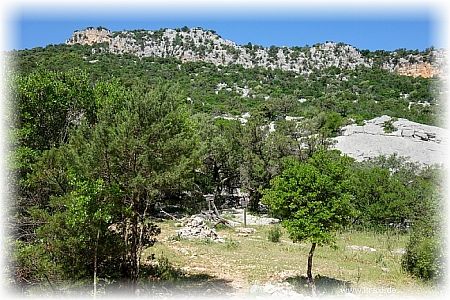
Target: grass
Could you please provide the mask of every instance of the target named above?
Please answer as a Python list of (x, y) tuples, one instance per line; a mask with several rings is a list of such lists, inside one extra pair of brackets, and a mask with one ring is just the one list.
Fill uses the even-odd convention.
[[(265, 226), (252, 226), (257, 231), (247, 236), (239, 236), (233, 229), (223, 228), (219, 231), (219, 235), (225, 238), (225, 243), (206, 242), (201, 240), (172, 239), (177, 229), (172, 221), (159, 223), (162, 229), (162, 233), (154, 247), (147, 249), (144, 255), (155, 254), (156, 257), (165, 256), (175, 266), (192, 273), (200, 273), (230, 281), (231, 285), (238, 289), (245, 289), (255, 282), (264, 283), (268, 281), (286, 281), (298, 279), (306, 275), (306, 265), (308, 252), (310, 247), (309, 243), (292, 243), (283, 227), (279, 244), (268, 241), (267, 236), (275, 225)], [(394, 288), (397, 292), (428, 291), (430, 287), (401, 270), (401, 254), (394, 252), (400, 248), (405, 248), (409, 237), (405, 234), (385, 233), (377, 233), (370, 231), (347, 231), (338, 234), (336, 248), (325, 246), (316, 248), (314, 259), (313, 274), (329, 282), (345, 282), (356, 288)], [(366, 246), (377, 249), (375, 252), (354, 251), (346, 247), (350, 245)]]

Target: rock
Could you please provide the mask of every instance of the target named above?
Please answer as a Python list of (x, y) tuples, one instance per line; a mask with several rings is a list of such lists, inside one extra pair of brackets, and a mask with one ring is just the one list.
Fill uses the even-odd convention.
[(179, 252), (184, 255), (189, 255), (190, 252), (188, 252), (190, 251), (184, 248), (181, 248), (177, 250), (179, 251)]
[(446, 161), (447, 153), (447, 142), (443, 140), (447, 134), (447, 130), (439, 127), (417, 123), (404, 119), (399, 119), (393, 123), (394, 127), (398, 129), (392, 133), (384, 133), (383, 124), (386, 120), (391, 120), (390, 116), (382, 116), (365, 122), (365, 126), (359, 126), (354, 124), (343, 127), (341, 130), (342, 135), (335, 138), (336, 143), (334, 147), (359, 161), (370, 159), (382, 155), (390, 155), (395, 154), (406, 157), (410, 161), (419, 163), (425, 165), (438, 164), (442, 164)]
[(190, 220), (190, 226), (195, 227), (203, 224), (204, 223), (204, 219), (200, 217), (196, 216)]
[(368, 134), (379, 135), (383, 135), (385, 134), (384, 129), (382, 126), (370, 123), (369, 123), (363, 126), (363, 133)]
[(278, 282), (274, 283), (272, 282), (268, 282), (262, 285), (258, 284), (252, 284), (249, 290), (249, 294), (253, 295), (266, 296), (279, 297), (283, 298), (288, 297), (298, 299), (303, 299), (310, 298), (306, 296), (295, 291), (293, 287), (290, 283), (286, 282)]
[[(91, 50), (95, 53), (105, 51), (116, 54), (130, 54), (139, 57), (175, 57), (184, 62), (189, 61), (205, 61), (219, 66), (234, 64), (247, 68), (262, 67), (296, 72), (302, 75), (308, 75), (315, 70), (336, 67), (344, 69), (354, 69), (358, 67), (373, 67), (373, 60), (365, 57), (354, 47), (340, 43), (328, 42), (314, 45), (299, 52), (292, 48), (279, 47), (275, 55), (271, 55), (269, 48), (250, 49), (223, 38), (211, 31), (198, 28), (192, 28), (185, 30), (163, 29), (156, 31), (147, 30), (112, 32), (104, 28), (91, 28), (75, 31), (65, 44), (99, 45)], [(409, 55), (407, 60), (401, 59), (396, 59), (394, 51), (385, 60), (381, 67), (389, 71), (409, 76), (420, 76), (424, 77), (441, 76), (445, 67), (445, 50), (431, 50), (432, 62), (423, 62), (429, 57), (424, 57), (423, 54)], [(251, 91), (245, 86), (235, 90), (244, 97), (248, 97)], [(231, 91), (231, 87), (221, 84), (215, 88), (216, 93), (223, 89)], [(301, 97), (298, 101), (302, 103), (307, 100)], [(342, 75), (341, 80), (348, 81), (346, 77)]]
[(418, 138), (421, 140), (426, 141), (428, 141), (429, 140), (428, 135), (424, 132), (414, 132), (413, 137)]
[[(246, 220), (246, 224), (251, 226), (254, 225), (265, 225), (276, 224), (280, 222), (280, 220), (275, 218), (268, 217), (267, 215), (263, 215), (257, 216), (251, 214), (247, 212)], [(244, 222), (243, 217), (243, 209), (241, 208), (230, 208), (232, 209), (228, 209), (222, 210), (222, 213), (229, 216), (233, 219), (237, 221), (239, 225), (242, 225)]]
[(402, 137), (413, 138), (414, 134), (414, 130), (412, 129), (402, 129), (401, 131), (401, 135)]
[(239, 233), (244, 233), (248, 234), (255, 233), (256, 231), (256, 229), (252, 228), (243, 227), (239, 227), (234, 230)]
[(194, 215), (184, 220), (184, 227), (178, 230), (177, 231), (178, 236), (188, 239), (210, 239), (216, 242), (224, 242), (222, 238), (217, 234), (215, 230), (210, 228), (206, 225), (204, 217), (198, 215)]
[(371, 123), (375, 125), (382, 126), (383, 126), (385, 122), (390, 121), (392, 118), (390, 116), (384, 115), (373, 119), (366, 122), (367, 124), (371, 124)]
[(406, 250), (403, 248), (397, 248), (399, 249), (395, 249), (393, 252), (393, 253), (402, 255), (406, 253)]
[(373, 248), (366, 246), (359, 246), (355, 245), (351, 245), (346, 247), (348, 248), (355, 251), (359, 251), (372, 252), (376, 252), (377, 250)]

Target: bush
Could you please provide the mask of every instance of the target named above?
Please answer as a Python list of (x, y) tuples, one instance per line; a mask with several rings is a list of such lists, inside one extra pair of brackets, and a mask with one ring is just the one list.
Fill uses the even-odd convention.
[(272, 242), (276, 243), (280, 241), (280, 238), (282, 234), (281, 229), (279, 225), (277, 225), (272, 227), (271, 227), (268, 233), (268, 240)]
[(394, 118), (384, 122), (383, 124), (383, 128), (385, 133), (391, 133), (397, 130), (393, 123), (394, 122), (397, 120), (395, 119)]
[[(154, 280), (175, 281), (179, 280), (185, 276), (184, 272), (180, 269), (172, 265), (168, 258), (163, 255), (157, 259), (155, 264), (149, 266), (143, 265), (140, 273), (141, 277), (150, 278)], [(151, 258), (154, 259), (154, 257)]]
[(29, 244), (19, 241), (14, 244), (13, 261), (15, 282), (20, 285), (28, 283), (28, 284), (32, 284), (53, 282), (63, 278), (63, 274), (60, 268), (52, 262), (51, 257), (42, 244)]
[(402, 268), (414, 276), (427, 281), (431, 280), (436, 281), (443, 278), (443, 265), (444, 259), (442, 253), (442, 246), (439, 237), (435, 234), (429, 235), (430, 231), (426, 232), (424, 230), (416, 229), (413, 233), (411, 237), (405, 253), (402, 259)]

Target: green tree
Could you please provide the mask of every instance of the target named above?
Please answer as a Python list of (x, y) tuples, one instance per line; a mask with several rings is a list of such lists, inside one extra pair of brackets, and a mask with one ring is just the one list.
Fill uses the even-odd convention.
[(353, 165), (352, 187), (355, 198), (354, 205), (360, 213), (354, 221), (355, 225), (369, 226), (378, 230), (384, 230), (389, 224), (394, 225), (405, 225), (405, 222), (413, 222), (421, 217), (425, 211), (428, 211), (428, 196), (433, 192), (439, 182), (438, 170), (432, 167), (424, 168), (412, 162), (407, 162), (405, 158), (394, 155), (389, 156), (382, 156), (365, 162), (357, 163)]
[(118, 98), (107, 98), (98, 115), (98, 122), (94, 128), (80, 128), (79, 132), (73, 140), (75, 160), (80, 161), (79, 170), (90, 179), (101, 178), (109, 189), (120, 191), (119, 211), (122, 215), (118, 221), (125, 247), (124, 258), (126, 275), (135, 285), (139, 275), (141, 252), (145, 243), (144, 237), (158, 232), (148, 218), (155, 205), (168, 194), (189, 190), (192, 183), (192, 173), (195, 168), (197, 160), (192, 158), (198, 142), (195, 123), (191, 121), (190, 113), (176, 91), (167, 87), (162, 87), (149, 92), (139, 89), (124, 93)]
[[(43, 170), (38, 171), (44, 175), (36, 177), (42, 182), (49, 181), (45, 185), (55, 189), (46, 207), (30, 211), (45, 224), (37, 229), (37, 241), (44, 246), (54, 262), (60, 265), (70, 279), (78, 280), (97, 275), (126, 278), (135, 286), (139, 277), (142, 251), (145, 246), (152, 246), (160, 229), (152, 223), (149, 217), (157, 203), (169, 195), (191, 189), (193, 171), (197, 166), (198, 159), (194, 157), (198, 142), (196, 124), (190, 119), (190, 113), (177, 92), (167, 87), (146, 91), (139, 89), (128, 91), (116, 86), (105, 90), (99, 105), (98, 120), (94, 125), (84, 121), (71, 135), (69, 143), (57, 151), (64, 160), (47, 157), (48, 161), (55, 161), (49, 172), (45, 172), (46, 163), (42, 163)], [(50, 181), (59, 175), (65, 184), (63, 189), (58, 190), (58, 184)], [(114, 269), (107, 266), (115, 265)]]
[(219, 199), (222, 191), (226, 190), (230, 191), (234, 188), (238, 187), (240, 182), (240, 176), (239, 169), (242, 162), (242, 155), (241, 136), (242, 126), (240, 121), (219, 119), (211, 120), (208, 119), (203, 121), (203, 125), (200, 131), (202, 143), (202, 160), (204, 173), (211, 184), (211, 188), (205, 187), (205, 192), (213, 192), (215, 195), (215, 199)]
[(353, 197), (349, 191), (349, 166), (352, 160), (335, 152), (318, 151), (304, 163), (292, 159), (282, 173), (271, 181), (270, 189), (264, 189), (262, 202), (268, 205), (273, 214), (282, 219), (282, 224), (287, 230), (290, 237), (294, 242), (307, 241), (312, 242), (308, 257), (307, 270), (308, 282), (314, 292), (314, 283), (312, 272), (313, 255), (317, 245), (334, 244), (335, 240), (335, 231), (346, 225), (354, 214), (354, 210), (351, 204)]

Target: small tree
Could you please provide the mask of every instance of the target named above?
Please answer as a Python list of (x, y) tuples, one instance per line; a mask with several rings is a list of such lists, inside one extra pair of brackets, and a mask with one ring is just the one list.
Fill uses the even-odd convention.
[(307, 268), (308, 283), (314, 294), (315, 288), (312, 273), (312, 267), (313, 257), (316, 246), (325, 244), (334, 245), (335, 241), (334, 232), (346, 224), (353, 215), (354, 211), (351, 204), (352, 196), (349, 192), (348, 178), (351, 159), (340, 156), (339, 152), (333, 151), (318, 151), (304, 163), (294, 160), (289, 161), (284, 171), (271, 181), (271, 187), (263, 191), (262, 202), (267, 205), (274, 214), (282, 219), (282, 224), (286, 229), (291, 239), (295, 242), (310, 241), (312, 245), (309, 252)]

